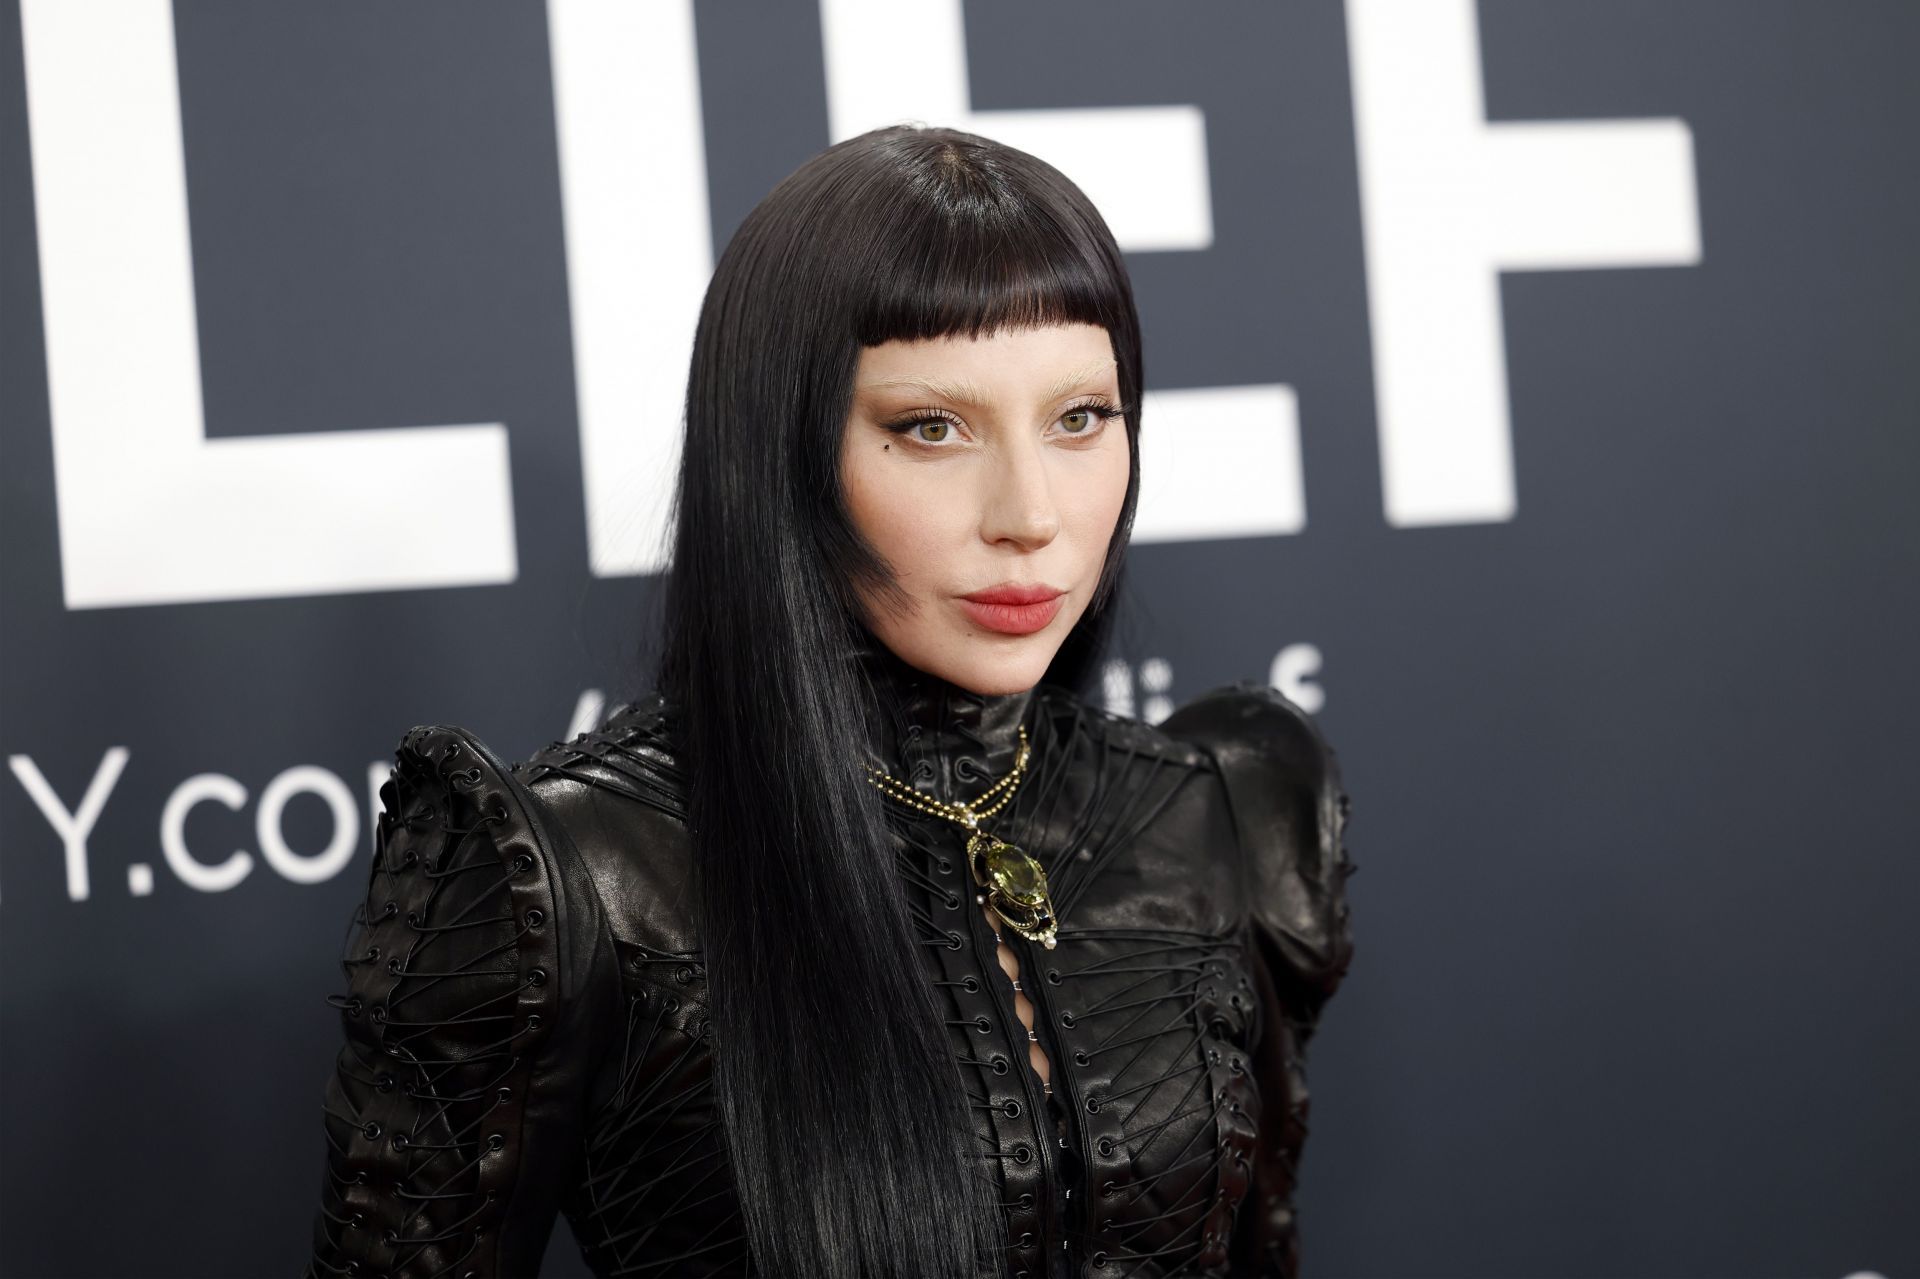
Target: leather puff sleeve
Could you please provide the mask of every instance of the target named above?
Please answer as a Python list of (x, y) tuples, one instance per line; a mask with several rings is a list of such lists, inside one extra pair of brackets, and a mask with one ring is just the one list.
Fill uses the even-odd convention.
[(580, 1151), (595, 1023), (586, 1006), (603, 920), (566, 837), (532, 793), (478, 739), (456, 727), (419, 727), (404, 736), (385, 784), (366, 899), (356, 908), (343, 964), (348, 990), (328, 1000), (341, 1010), (344, 1041), (324, 1089), (325, 1171), (307, 1275), (492, 1277), (536, 1273)]
[(1248, 1195), (1236, 1220), (1231, 1247), (1234, 1274), (1294, 1277), (1299, 1273), (1299, 1233), (1294, 1202), (1298, 1168), (1308, 1131), (1307, 1048), (1322, 1011), (1348, 970), (1353, 952), (1345, 881), (1356, 871), (1343, 842), (1349, 806), (1336, 754), (1309, 714), (1277, 690), (1254, 681), (1242, 681), (1198, 697), (1160, 725), (1163, 731), (1203, 747), (1216, 761), (1233, 813), (1245, 862), (1253, 939), (1258, 951), (1254, 976), (1259, 1014), (1252, 1066), (1262, 1100), (1259, 1144)]

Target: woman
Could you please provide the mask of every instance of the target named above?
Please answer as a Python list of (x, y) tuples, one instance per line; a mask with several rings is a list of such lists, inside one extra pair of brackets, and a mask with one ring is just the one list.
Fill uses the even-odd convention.
[(1350, 960), (1342, 792), (1336, 758), (1302, 710), (1252, 682), (1201, 696), (1155, 728), (1087, 705), (1135, 507), (1142, 377), (1138, 319), (1121, 255), (1099, 214), (1067, 178), (1032, 156), (966, 133), (901, 125), (832, 146), (784, 180), (744, 221), (720, 260), (698, 320), (655, 691), (618, 706), (600, 728), (509, 766), (458, 727), (416, 727), (397, 749), (360, 936), (346, 955), (345, 1043), (324, 1101), (331, 1149), (310, 1274), (492, 1275), (536, 1271), (557, 1211), (565, 1213), (595, 1273), (845, 1276), (1292, 1274), (1298, 1269), (1292, 1195), (1307, 1113), (1303, 1049)]

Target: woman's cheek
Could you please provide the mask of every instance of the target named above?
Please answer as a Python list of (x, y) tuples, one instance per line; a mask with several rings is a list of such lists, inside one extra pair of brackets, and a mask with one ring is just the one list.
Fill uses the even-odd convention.
[(1129, 465), (1126, 454), (1122, 451), (1117, 467), (1109, 457), (1104, 467), (1087, 469), (1072, 478), (1069, 517), (1078, 540), (1081, 544), (1096, 543), (1098, 554), (1103, 556), (1124, 504)]
[(943, 502), (940, 487), (902, 484), (891, 493), (885, 510), (883, 550), (903, 577), (913, 579), (904, 584), (915, 589), (955, 546), (948, 527), (953, 494), (949, 489)]

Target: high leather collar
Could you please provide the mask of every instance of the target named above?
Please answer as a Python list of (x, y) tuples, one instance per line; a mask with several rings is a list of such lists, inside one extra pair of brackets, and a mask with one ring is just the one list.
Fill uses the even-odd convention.
[(911, 666), (876, 639), (868, 638), (855, 645), (852, 657), (871, 692), (868, 705), (869, 763), (939, 800), (950, 803), (972, 799), (1009, 772), (1018, 757), (1020, 726), (1033, 736), (1029, 713), (1036, 689), (1001, 695), (981, 695)]

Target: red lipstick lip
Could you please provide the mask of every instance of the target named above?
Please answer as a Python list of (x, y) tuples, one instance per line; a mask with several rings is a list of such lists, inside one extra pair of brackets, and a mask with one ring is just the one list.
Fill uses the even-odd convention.
[(1027, 605), (1046, 602), (1064, 593), (1060, 589), (1042, 584), (1024, 585), (1011, 582), (1006, 582), (960, 597), (977, 603), (997, 605)]
[(1003, 583), (996, 586), (960, 597), (962, 606), (973, 620), (984, 628), (1009, 635), (1026, 635), (1042, 630), (1052, 622), (1065, 604), (1065, 592), (1043, 585), (1024, 586), (1013, 583)]

